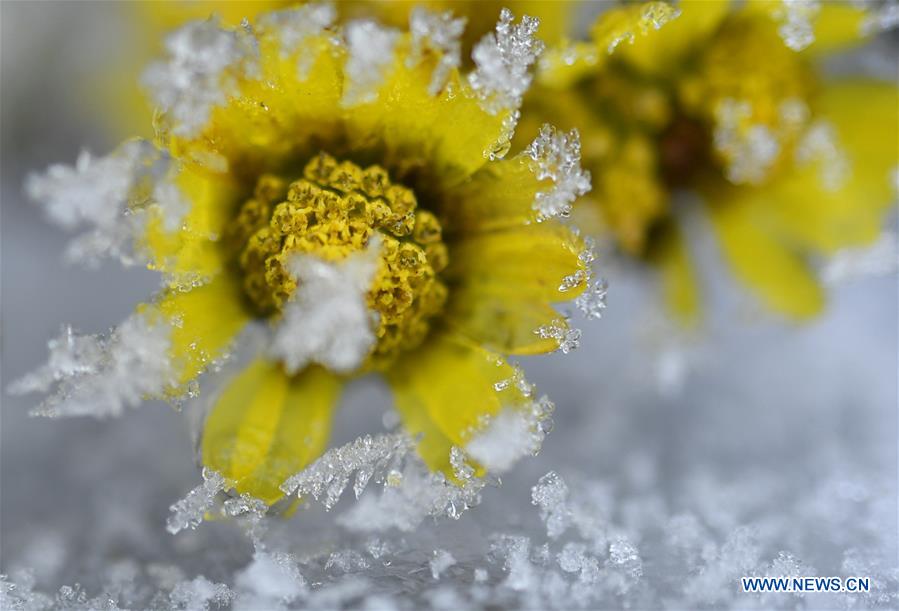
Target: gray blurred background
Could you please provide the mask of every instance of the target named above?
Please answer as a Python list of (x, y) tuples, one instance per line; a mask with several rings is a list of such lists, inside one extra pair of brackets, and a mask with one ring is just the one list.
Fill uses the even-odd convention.
[[(758, 313), (719, 267), (714, 244), (703, 244), (705, 270), (713, 280), (708, 325), (688, 338), (664, 322), (646, 272), (609, 260), (599, 269), (611, 283), (608, 313), (600, 322), (583, 322), (583, 346), (572, 354), (524, 361), (530, 379), (556, 402), (555, 427), (539, 457), (524, 461), (499, 489), (487, 489), (482, 505), (455, 522), (426, 523), (413, 534), (383, 534), (394, 545), (395, 561), (347, 571), (370, 580), (369, 591), (350, 602), (378, 594), (380, 602), (437, 604), (427, 564), (435, 548), (448, 549), (458, 561), (447, 577), (460, 604), (477, 606), (470, 592), (473, 568), (486, 567), (496, 605), (528, 605), (504, 580), (503, 562), (490, 554), (489, 537), (500, 532), (530, 537), (535, 548), (547, 540), (529, 492), (540, 476), (552, 469), (596, 502), (596, 517), (611, 532), (624, 532), (638, 551), (643, 571), (634, 588), (611, 590), (601, 581), (589, 606), (673, 607), (716, 606), (897, 607), (897, 598), (897, 276), (852, 279), (833, 288), (827, 313), (811, 324), (796, 327)], [(229, 585), (251, 558), (252, 546), (235, 526), (218, 522), (172, 537), (164, 529), (169, 506), (200, 481), (185, 419), (166, 405), (152, 403), (110, 421), (30, 419), (26, 414), (36, 399), (3, 395), (0, 419), (0, 573), (31, 569), (35, 590), (54, 596), (60, 586), (79, 582), (91, 598), (123, 575), (146, 590), (128, 595), (136, 601), (166, 606), (155, 593), (172, 588), (159, 571), (188, 580), (200, 575)], [(47, 342), (67, 322), (84, 332), (102, 332), (121, 320), (159, 285), (154, 274), (109, 263), (93, 271), (62, 264), (66, 235), (46, 222), (21, 193), (25, 175), (55, 162), (73, 163), (81, 148), (103, 155), (120, 139), (90, 100), (93, 77), (114, 63), (130, 35), (128, 13), (114, 3), (0, 3), (2, 27), (2, 245), (2, 331), (2, 386), (44, 362)], [(878, 590), (869, 596), (821, 595), (810, 597), (751, 598), (738, 593), (738, 575), (774, 570), (780, 553), (788, 553), (800, 573), (845, 576), (855, 569), (869, 572)], [(306, 580), (324, 587), (347, 577), (321, 560), (337, 549), (363, 549), (364, 541), (334, 524), (334, 516), (314, 507), (275, 527), (281, 546), (303, 559)], [(335, 444), (379, 429), (390, 398), (378, 381), (362, 380), (349, 391), (335, 429)], [(752, 549), (734, 550), (735, 533), (748, 533)], [(699, 525), (687, 533), (685, 521)]]

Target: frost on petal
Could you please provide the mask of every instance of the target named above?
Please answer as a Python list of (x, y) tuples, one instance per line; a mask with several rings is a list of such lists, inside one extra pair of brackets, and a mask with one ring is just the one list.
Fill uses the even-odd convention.
[(168, 115), (174, 134), (189, 137), (197, 134), (207, 122), (214, 107), (225, 104), (229, 96), (236, 92), (238, 75), (254, 75), (258, 68), (258, 44), (253, 34), (247, 29), (227, 29), (220, 26), (216, 18), (210, 20), (190, 22), (169, 35), (165, 42), (167, 59), (152, 63), (142, 76), (141, 81), (155, 103)]
[(292, 476), (282, 484), (281, 489), (287, 495), (295, 494), (301, 498), (312, 498), (318, 500), (328, 509), (334, 506), (350, 482), (351, 478), (355, 476), (354, 492), (357, 499), (372, 478), (378, 481), (390, 483), (401, 461), (415, 447), (412, 441), (406, 434), (388, 434), (376, 436), (366, 435), (349, 444), (328, 450), (318, 459), (299, 473)]
[(726, 162), (726, 175), (729, 181), (735, 184), (759, 184), (765, 179), (781, 152), (781, 145), (777, 133), (766, 125), (752, 123), (752, 105), (748, 102), (728, 98), (722, 101), (716, 109), (715, 126), (713, 135), (715, 148)]
[[(450, 454), (450, 462), (456, 482), (449, 482), (443, 474), (430, 471), (414, 451), (407, 451), (394, 468), (389, 470), (383, 480), (384, 485), (379, 494), (367, 493), (348, 511), (338, 518), (338, 522), (347, 529), (359, 532), (383, 531), (393, 529), (409, 532), (415, 529), (427, 518), (449, 517), (457, 520), (466, 510), (480, 503), (480, 494), (487, 482), (485, 478), (476, 477), (461, 448), (453, 447)], [(409, 440), (410, 450), (415, 445)]]
[(515, 110), (519, 108), (524, 94), (530, 85), (532, 78), (529, 69), (543, 51), (545, 45), (535, 36), (540, 20), (525, 15), (518, 24), (513, 24), (513, 14), (507, 9), (502, 9), (495, 33), (487, 33), (473, 49), (472, 56), (477, 68), (469, 75), (470, 86), (480, 95), (484, 109), (491, 113), (495, 114), (503, 110)]
[[(130, 265), (141, 259), (132, 252), (135, 238), (143, 233), (147, 211), (152, 208), (159, 211), (166, 230), (176, 230), (188, 209), (188, 203), (174, 182), (178, 167), (166, 152), (158, 150), (149, 142), (138, 140), (128, 142), (106, 157), (95, 157), (86, 151), (82, 152), (74, 166), (55, 164), (42, 173), (29, 175), (25, 183), (26, 194), (43, 208), (49, 219), (69, 231), (84, 226), (91, 227), (71, 242), (66, 252), (67, 260), (94, 264), (103, 256), (113, 256)], [(144, 188), (148, 188), (151, 196), (148, 200)]]
[(559, 318), (537, 328), (534, 333), (542, 339), (554, 339), (558, 344), (558, 350), (566, 355), (580, 346), (580, 341), (581, 333), (580, 329), (572, 328), (564, 318)]
[(489, 424), (469, 441), (465, 449), (470, 456), (492, 472), (505, 473), (522, 458), (537, 453), (541, 447), (544, 435), (541, 429), (529, 421), (527, 414), (514, 409), (506, 408), (490, 420)]
[(214, 506), (217, 496), (227, 488), (230, 487), (223, 476), (214, 471), (204, 469), (202, 474), (204, 482), (189, 492), (186, 497), (174, 504), (170, 508), (171, 514), (167, 521), (167, 529), (169, 533), (176, 534), (185, 529), (194, 529), (202, 522), (206, 513)]
[(819, 0), (781, 0), (780, 5), (775, 5), (772, 9), (772, 16), (778, 23), (778, 33), (786, 46), (795, 51), (802, 51), (815, 41), (814, 22), (821, 8)]
[(542, 127), (538, 136), (523, 152), (530, 159), (530, 167), (538, 180), (550, 179), (553, 184), (550, 189), (538, 192), (532, 206), (536, 212), (538, 221), (556, 217), (567, 217), (576, 198), (588, 192), (591, 188), (590, 173), (580, 167), (581, 155), (579, 134), (575, 129), (567, 133), (559, 131), (547, 124)]
[(348, 57), (345, 69), (346, 80), (344, 94), (341, 103), (346, 107), (371, 102), (377, 98), (377, 90), (383, 82), (387, 71), (394, 60), (394, 49), (400, 33), (392, 28), (386, 28), (376, 22), (368, 20), (351, 21), (345, 28), (345, 34), (348, 50)]
[(439, 58), (432, 75), (429, 92), (436, 96), (446, 83), (451, 71), (461, 65), (461, 45), (460, 40), (465, 28), (466, 18), (454, 19), (451, 11), (440, 13), (431, 11), (422, 7), (415, 7), (410, 15), (411, 51), (406, 63), (411, 67), (417, 65), (429, 53), (436, 53)]
[[(281, 58), (287, 58), (301, 48), (306, 40), (320, 34), (333, 25), (337, 17), (336, 9), (332, 3), (328, 2), (312, 3), (282, 10), (269, 12), (260, 17), (257, 23), (259, 30), (267, 33), (271, 32), (279, 39)], [(301, 81), (307, 78), (312, 67), (313, 57), (300, 53), (298, 57), (298, 75)]]
[(119, 415), (128, 407), (137, 407), (146, 397), (159, 395), (175, 386), (175, 375), (169, 354), (172, 329), (168, 321), (137, 313), (106, 335), (80, 336), (67, 326), (59, 337), (49, 342), (50, 356), (46, 364), (12, 384), (9, 392), (20, 393), (53, 391), (32, 414), (51, 417), (80, 416), (106, 417)]
[(296, 279), (298, 288), (284, 309), (283, 317), (275, 333), (271, 348), (272, 354), (283, 360), (287, 372), (294, 373), (313, 361), (335, 372), (349, 372), (361, 365), (376, 341), (374, 330), (376, 314), (369, 310), (366, 303), (366, 296), (378, 267), (378, 242), (373, 240), (365, 251), (351, 255), (341, 262), (331, 263), (310, 255), (296, 255), (289, 266)]
[(819, 120), (811, 124), (802, 136), (795, 150), (795, 160), (800, 167), (811, 164), (817, 164), (819, 169), (819, 179), (823, 187), (829, 191), (838, 191), (849, 178), (851, 167), (849, 160), (839, 145), (837, 135), (832, 125), (825, 121)]
[(600, 48), (604, 47), (607, 53), (612, 54), (623, 41), (633, 45), (638, 34), (645, 35), (654, 30), (658, 30), (668, 22), (680, 16), (681, 11), (667, 2), (654, 1), (627, 7), (609, 13), (608, 18), (600, 19), (593, 33), (594, 40)]

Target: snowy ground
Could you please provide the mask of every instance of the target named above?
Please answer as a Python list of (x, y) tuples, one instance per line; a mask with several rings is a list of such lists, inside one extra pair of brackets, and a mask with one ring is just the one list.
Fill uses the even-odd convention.
[[(412, 531), (374, 531), (379, 487), (372, 484), (358, 502), (349, 490), (329, 513), (317, 503), (291, 517), (256, 526), (256, 550), (240, 521), (218, 521), (172, 535), (165, 530), (170, 506), (201, 482), (184, 416), (153, 403), (113, 421), (28, 419), (31, 398), (3, 396), (0, 445), (0, 572), (8, 575), (0, 591), (1, 608), (303, 608), (638, 608), (899, 608), (899, 549), (897, 545), (897, 278), (892, 276), (851, 280), (835, 287), (827, 316), (800, 328), (760, 316), (718, 268), (713, 245), (700, 244), (715, 284), (712, 298), (715, 311), (702, 335), (685, 338), (660, 322), (647, 277), (616, 265), (600, 269), (611, 281), (608, 314), (599, 322), (585, 324), (581, 348), (571, 354), (523, 361), (528, 378), (556, 402), (555, 426), (538, 457), (524, 460), (501, 484), (484, 489), (481, 504), (457, 519), (427, 520)], [(59, 36), (63, 57), (68, 47), (60, 23), (77, 30), (87, 18), (72, 10), (47, 21), (47, 9), (3, 6), (2, 363), (3, 385), (43, 362), (46, 342), (64, 321), (94, 333), (119, 321), (157, 285), (154, 276), (110, 265), (94, 272), (60, 265), (64, 237), (19, 196), (26, 170), (73, 159), (83, 144), (103, 153), (112, 140), (72, 113), (74, 93), (59, 84), (86, 74), (102, 58), (110, 33), (100, 27), (95, 41), (61, 63), (32, 39)], [(743, 595), (738, 578), (745, 575), (870, 576), (869, 594)], [(375, 380), (362, 380), (349, 391), (335, 427), (335, 446), (361, 435), (383, 433), (389, 395)], [(37, 63), (24, 70), (23, 52)]]

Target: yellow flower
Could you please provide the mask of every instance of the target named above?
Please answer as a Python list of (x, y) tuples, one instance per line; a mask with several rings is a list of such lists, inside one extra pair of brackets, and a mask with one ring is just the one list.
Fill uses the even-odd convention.
[[(728, 264), (767, 306), (795, 319), (813, 315), (823, 307), (824, 295), (812, 269), (815, 260), (840, 248), (872, 242), (894, 195), (889, 174), (897, 165), (897, 94), (894, 84), (856, 77), (827, 77), (819, 69), (823, 56), (861, 41), (876, 25), (872, 16), (851, 4), (753, 1), (744, 4), (687, 0), (674, 6), (660, 1), (626, 5), (603, 12), (594, 24), (590, 41), (558, 45), (542, 57), (539, 88), (533, 88), (526, 100), (525, 122), (549, 118), (563, 126), (576, 125), (581, 130), (585, 163), (595, 178), (591, 199), (604, 231), (623, 252), (655, 263), (662, 272), (667, 299), (681, 319), (694, 321), (699, 309), (697, 280), (689, 258), (675, 196), (686, 189), (699, 194)], [(519, 135), (526, 137), (535, 127), (520, 126)]]
[[(578, 333), (550, 304), (575, 299), (587, 312), (601, 307), (599, 289), (588, 287), (592, 257), (585, 241), (558, 220), (589, 187), (589, 176), (579, 168), (578, 134), (557, 132), (549, 126), (521, 153), (504, 159), (532, 64), (541, 50), (534, 20), (503, 12), (495, 32), (476, 45), (474, 70), (460, 74), (459, 25), (450, 14), (415, 12), (409, 33), (362, 20), (339, 27), (333, 6), (308, 5), (258, 16), (251, 24), (231, 28), (211, 21), (189, 23), (167, 39), (168, 58), (151, 66), (143, 78), (159, 109), (155, 144), (132, 140), (106, 159), (81, 158), (76, 168), (57, 167), (29, 180), (28, 192), (66, 226), (90, 219), (97, 227), (73, 245), (75, 256), (128, 252), (166, 275), (166, 288), (109, 337), (87, 341), (67, 336), (54, 346), (67, 354), (56, 362), (81, 363), (62, 372), (64, 397), (51, 399), (44, 411), (63, 414), (101, 394), (113, 414), (149, 395), (193, 393), (196, 377), (228, 356), (239, 334), (264, 337), (266, 347), (225, 385), (206, 418), (201, 441), (202, 462), (237, 488), (270, 504), (284, 496), (280, 485), (323, 453), (341, 384), (352, 376), (376, 371), (388, 380), (407, 432), (420, 440), (418, 450), (430, 468), (450, 474), (450, 449), (465, 448), (473, 464), (494, 470), (508, 467), (508, 456), (493, 457), (479, 436), (500, 416), (516, 418), (535, 436), (548, 404), (535, 398), (505, 356), (539, 354), (576, 347)], [(26, 390), (50, 386), (40, 375), (24, 385)], [(109, 374), (101, 383), (82, 380), (87, 372)]]

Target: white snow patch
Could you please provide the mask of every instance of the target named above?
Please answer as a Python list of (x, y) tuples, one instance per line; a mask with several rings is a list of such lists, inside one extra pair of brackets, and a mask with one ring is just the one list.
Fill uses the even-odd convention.
[(377, 91), (394, 59), (394, 48), (399, 37), (399, 30), (382, 26), (375, 21), (360, 20), (348, 23), (344, 29), (349, 55), (345, 69), (346, 78), (344, 94), (341, 103), (345, 106), (352, 106), (374, 101), (377, 97)]
[(165, 41), (167, 60), (152, 63), (142, 75), (141, 82), (161, 109), (170, 116), (173, 134), (190, 137), (196, 135), (208, 121), (213, 107), (226, 104), (229, 96), (236, 93), (238, 76), (254, 76), (258, 69), (258, 42), (249, 28), (231, 29), (221, 27), (216, 17), (208, 20), (190, 22), (170, 34)]
[(489, 470), (499, 473), (506, 472), (522, 458), (539, 452), (543, 438), (542, 431), (536, 430), (525, 414), (516, 409), (506, 408), (490, 421), (488, 425), (468, 442), (465, 449), (470, 456)]
[(366, 306), (366, 296), (378, 267), (380, 242), (374, 238), (365, 250), (351, 255), (337, 263), (331, 263), (310, 255), (296, 255), (289, 264), (298, 286), (285, 308), (271, 345), (271, 353), (282, 360), (288, 373), (295, 373), (313, 361), (335, 372), (346, 373), (357, 369), (368, 355), (376, 340), (374, 329), (378, 316)]

